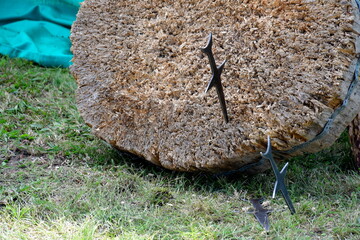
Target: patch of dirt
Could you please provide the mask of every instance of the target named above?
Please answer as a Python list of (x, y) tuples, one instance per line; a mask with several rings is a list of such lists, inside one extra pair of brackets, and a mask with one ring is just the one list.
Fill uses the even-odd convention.
[(24, 164), (25, 161), (23, 160), (28, 158), (33, 155), (31, 154), (28, 150), (24, 149), (22, 149), (16, 148), (13, 153), (10, 157), (8, 157), (7, 165), (9, 166), (16, 167), (20, 165)]
[(43, 153), (32, 153), (30, 150), (26, 149), (15, 148), (10, 155), (5, 158), (6, 166), (8, 166), (0, 171), (1, 172), (13, 173), (21, 169), (29, 167), (31, 165), (35, 165), (50, 168), (54, 168), (60, 166), (68, 165), (69, 161), (65, 157), (60, 155), (56, 156), (52, 159), (49, 158), (47, 154)]

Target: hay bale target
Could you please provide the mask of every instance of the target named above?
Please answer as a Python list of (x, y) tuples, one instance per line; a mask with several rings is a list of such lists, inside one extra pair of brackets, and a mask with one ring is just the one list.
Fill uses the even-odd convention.
[[(77, 104), (81, 114), (96, 136), (104, 140), (119, 150), (130, 152), (165, 168), (182, 171), (203, 171), (218, 172), (232, 170), (259, 161), (261, 152), (266, 150), (267, 136), (271, 136), (273, 147), (282, 158), (320, 150), (331, 145), (360, 111), (359, 99), (360, 91), (355, 73), (359, 68), (359, 9), (356, 0), (335, 1), (281, 0), (266, 1), (206, 0), (154, 0), (150, 1), (86, 0), (82, 5), (72, 29), (72, 39), (74, 56), (71, 71), (78, 83)], [(204, 93), (211, 75), (208, 59), (199, 49), (206, 45), (209, 33), (213, 33), (213, 51), (217, 64), (227, 60), (221, 76), (229, 119), (228, 124), (224, 121), (215, 89)], [(270, 166), (266, 163), (251, 170), (257, 172), (266, 169)]]

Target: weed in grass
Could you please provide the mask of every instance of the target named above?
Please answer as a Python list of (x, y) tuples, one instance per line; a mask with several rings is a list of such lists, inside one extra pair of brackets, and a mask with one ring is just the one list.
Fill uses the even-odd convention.
[(158, 188), (153, 188), (151, 194), (150, 199), (149, 199), (151, 204), (157, 206), (163, 206), (163, 205), (168, 203), (172, 198), (173, 200), (173, 196), (167, 188), (163, 188), (157, 187)]
[(29, 212), (30, 214), (31, 209), (27, 207), (22, 207), (18, 205), (7, 205), (5, 208), (5, 212), (6, 210), (9, 215), (9, 216), (17, 220), (25, 219), (30, 216)]

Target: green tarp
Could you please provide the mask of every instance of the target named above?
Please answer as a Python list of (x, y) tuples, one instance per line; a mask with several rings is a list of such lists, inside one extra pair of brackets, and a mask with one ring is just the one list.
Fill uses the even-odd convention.
[(0, 0), (0, 54), (32, 60), (44, 66), (53, 67), (69, 67), (72, 54), (70, 50), (71, 45), (69, 37), (71, 24), (75, 21), (76, 15), (80, 5), (81, 0)]

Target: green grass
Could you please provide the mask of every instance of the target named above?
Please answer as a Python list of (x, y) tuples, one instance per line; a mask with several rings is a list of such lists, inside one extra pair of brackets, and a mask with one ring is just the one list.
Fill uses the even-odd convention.
[[(318, 153), (291, 159), (287, 177), (288, 185), (297, 213), (292, 216), (287, 209), (284, 201), (279, 195), (274, 199), (270, 198), (274, 181), (272, 170), (253, 176), (240, 176), (225, 178), (215, 178), (210, 175), (172, 172), (120, 154), (93, 136), (80, 117), (75, 104), (75, 94), (76, 84), (67, 69), (55, 69), (43, 68), (27, 61), (0, 57), (0, 239), (187, 239), (360, 239), (360, 175), (351, 169), (351, 153), (346, 132), (331, 148)], [(252, 207), (246, 199), (266, 196), (268, 208), (275, 210), (270, 216), (270, 232), (265, 232), (257, 222), (253, 215), (247, 213)]]

